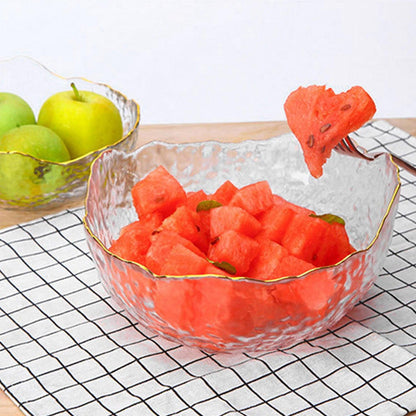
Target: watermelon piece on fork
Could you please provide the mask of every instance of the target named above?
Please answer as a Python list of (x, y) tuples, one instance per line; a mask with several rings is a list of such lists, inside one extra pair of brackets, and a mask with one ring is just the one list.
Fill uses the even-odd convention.
[(330, 156), (332, 149), (344, 138), (350, 133), (357, 130), (373, 117), (376, 111), (375, 103), (367, 92), (361, 86), (355, 86), (345, 92), (337, 94), (330, 88), (324, 86), (312, 85), (307, 87), (300, 87), (291, 93), (285, 101), (284, 108), (289, 126), (301, 145), (306, 163), (312, 176), (317, 178), (323, 175), (323, 165)]

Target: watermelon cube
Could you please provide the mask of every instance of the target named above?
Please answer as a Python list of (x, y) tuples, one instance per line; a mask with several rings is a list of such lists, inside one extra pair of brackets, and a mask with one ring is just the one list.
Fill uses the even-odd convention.
[(203, 190), (198, 190), (200, 191), (193, 191), (187, 192), (186, 196), (187, 194), (186, 206), (192, 210), (195, 211), (199, 203), (208, 199), (210, 199), (207, 195)]
[(318, 266), (325, 266), (334, 264), (340, 261), (348, 255), (355, 251), (354, 247), (351, 246), (344, 224), (336, 223), (326, 224), (326, 231), (323, 236), (321, 244), (316, 254), (316, 259), (314, 263)]
[(295, 214), (292, 219), (291, 223), (286, 231), (282, 240), (282, 245), (288, 249), (291, 254), (307, 262), (314, 264), (323, 236), (326, 230), (326, 222), (320, 219), (301, 214)]
[(340, 287), (337, 283), (332, 280), (330, 271), (326, 270), (313, 273), (304, 277), (290, 280), (283, 280), (280, 284), (276, 284), (273, 288), (273, 294), (285, 314), (285, 318), (281, 321), (286, 323), (288, 328), (288, 332), (295, 332), (300, 322), (311, 325), (327, 313), (330, 306), (337, 298)]
[(202, 250), (205, 252), (208, 250), (209, 239), (210, 235), (210, 210), (205, 210), (197, 211), (197, 207), (200, 202), (207, 200), (211, 198), (202, 190), (192, 192), (188, 192), (186, 206), (196, 213), (199, 218), (197, 223), (200, 229), (200, 234), (198, 240), (195, 244)]
[(177, 336), (177, 331), (190, 333), (193, 328), (193, 324), (195, 313), (194, 305), (195, 283), (195, 279), (183, 279), (172, 277), (162, 277), (154, 279), (153, 298), (154, 311), (150, 312), (159, 320), (165, 331), (169, 335)]
[(303, 278), (293, 280), (289, 283), (290, 288), (296, 299), (300, 308), (311, 323), (325, 315), (332, 298), (336, 296), (339, 289), (336, 284), (331, 278), (330, 274), (325, 269), (319, 273), (314, 273)]
[(289, 254), (281, 259), (279, 266), (275, 271), (275, 277), (296, 276), (304, 273), (315, 268), (315, 265), (313, 264), (298, 258)]
[(179, 276), (204, 274), (209, 263), (206, 258), (200, 256), (193, 251), (181, 244), (175, 244), (170, 251), (167, 257), (161, 266), (160, 273), (162, 275), (175, 275)]
[(231, 200), (230, 203), (231, 206), (237, 206), (245, 210), (254, 216), (255, 216), (263, 212), (269, 208), (273, 205), (273, 195), (270, 187), (267, 181), (259, 181), (259, 182), (248, 185), (241, 188), (237, 191)]
[(261, 229), (261, 225), (257, 219), (242, 208), (234, 206), (221, 206), (210, 210), (210, 237), (213, 239), (227, 230), (233, 230), (251, 237), (253, 237), (259, 233)]
[(131, 192), (134, 206), (139, 217), (155, 212), (159, 212), (166, 216), (174, 212), (178, 206), (185, 204), (186, 200), (186, 194), (180, 183), (162, 166), (159, 166), (134, 185)]
[(227, 180), (217, 189), (215, 193), (211, 195), (210, 199), (214, 200), (221, 203), (221, 204), (225, 205), (229, 204), (229, 203), (234, 195), (237, 191), (238, 189), (231, 181)]
[(160, 227), (160, 230), (167, 230), (175, 232), (185, 238), (194, 243), (198, 241), (200, 232), (201, 232), (199, 224), (199, 217), (196, 212), (184, 205), (179, 207), (169, 216), (164, 219)]
[(161, 268), (173, 247), (179, 244), (184, 246), (203, 258), (204, 253), (188, 240), (181, 236), (176, 232), (165, 230), (153, 234), (150, 239), (151, 244), (146, 254), (145, 260), (145, 264), (154, 274), (161, 274)]
[(258, 255), (260, 244), (252, 238), (233, 230), (227, 230), (212, 241), (208, 251), (208, 258), (213, 261), (218, 262), (227, 262), (236, 268), (236, 275), (243, 276), (249, 269), (251, 261)]
[(245, 309), (241, 302), (241, 296), (239, 296), (239, 291), (240, 281), (235, 282), (230, 279), (212, 278), (200, 278), (196, 287), (196, 292), (192, 295), (195, 302), (195, 308), (193, 326), (195, 336), (202, 336), (210, 334), (210, 338), (214, 340), (212, 349), (221, 349), (221, 346), (215, 345), (215, 338), (222, 340), (228, 340), (231, 342), (234, 337), (246, 335), (250, 327), (252, 327), (252, 318), (249, 311)]
[(109, 249), (113, 253), (126, 260), (142, 263), (145, 261), (145, 256), (147, 251), (150, 246), (150, 238), (153, 231), (160, 225), (162, 220), (160, 216), (156, 215), (152, 215), (131, 223), (126, 226), (121, 230), (119, 238), (113, 242)]
[(273, 279), (275, 272), (282, 260), (288, 253), (287, 249), (275, 242), (267, 239), (256, 240), (259, 241), (259, 253), (253, 260), (247, 273), (247, 276), (250, 277), (261, 280)]
[(283, 239), (283, 237), (291, 222), (295, 214), (295, 213), (291, 208), (284, 206), (278, 206), (274, 205), (258, 216), (258, 218), (262, 226), (262, 230), (260, 234), (264, 237), (274, 241), (280, 244)]
[(291, 208), (294, 212), (308, 215), (313, 213), (315, 212), (311, 210), (288, 201), (282, 197), (278, 195), (274, 194), (273, 197), (273, 201), (274, 205), (279, 207), (283, 209), (284, 208)]

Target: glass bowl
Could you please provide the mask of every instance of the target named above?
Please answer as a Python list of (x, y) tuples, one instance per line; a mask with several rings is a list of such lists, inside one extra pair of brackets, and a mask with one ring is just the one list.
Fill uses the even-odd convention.
[(96, 150), (76, 159), (60, 163), (49, 162), (18, 152), (8, 152), (0, 151), (0, 208), (9, 209), (16, 209), (51, 208), (80, 198), (85, 195), (91, 163), (100, 152), (108, 148), (114, 148), (128, 152), (136, 148), (138, 144), (138, 130), (140, 111), (138, 104), (133, 100), (128, 99), (121, 93), (102, 83), (97, 83), (81, 78), (65, 78), (54, 73), (38, 62), (28, 57), (20, 56), (0, 61), (0, 69), (1, 91), (14, 93), (26, 100), (33, 110), (36, 118), (43, 103), (49, 96), (61, 91), (70, 90), (70, 82), (74, 82), (79, 90), (89, 90), (103, 95), (112, 100), (120, 112), (123, 124), (123, 135), (122, 139), (110, 146)]
[[(125, 310), (142, 324), (163, 336), (185, 345), (199, 348), (209, 352), (266, 351), (285, 347), (320, 334), (338, 322), (366, 293), (378, 275), (390, 244), (399, 197), (400, 184), (397, 167), (386, 154), (382, 155), (371, 162), (334, 153), (325, 166), (325, 174), (318, 180), (311, 177), (305, 165), (300, 147), (293, 135), (289, 134), (263, 141), (251, 140), (235, 143), (206, 142), (185, 144), (150, 143), (129, 154), (115, 150), (105, 151), (94, 161), (88, 185), (84, 223), (88, 245), (103, 284), (108, 292)], [(122, 227), (137, 219), (130, 193), (132, 186), (158, 165), (164, 165), (188, 191), (204, 190), (210, 194), (227, 179), (240, 186), (266, 179), (274, 192), (292, 202), (308, 207), (319, 213), (334, 213), (344, 218), (350, 239), (357, 251), (333, 266), (317, 268), (298, 276), (290, 276), (272, 281), (260, 281), (242, 277), (226, 277), (214, 275), (172, 277), (155, 275), (143, 265), (121, 259), (107, 250), (118, 236)]]

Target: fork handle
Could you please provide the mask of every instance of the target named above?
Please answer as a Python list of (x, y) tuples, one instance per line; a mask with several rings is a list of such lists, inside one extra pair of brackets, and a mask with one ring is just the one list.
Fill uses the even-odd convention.
[(393, 161), (400, 167), (406, 170), (416, 176), (416, 167), (407, 162), (399, 157), (391, 153), (390, 154), (391, 156)]

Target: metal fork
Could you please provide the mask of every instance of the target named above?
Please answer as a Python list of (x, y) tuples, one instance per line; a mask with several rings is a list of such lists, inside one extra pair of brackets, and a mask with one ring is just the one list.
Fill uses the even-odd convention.
[[(362, 158), (368, 160), (373, 160), (377, 157), (384, 153), (370, 153), (362, 147), (360, 146), (348, 136), (347, 136), (334, 148), (339, 152), (347, 154), (351, 156), (356, 157)], [(416, 176), (416, 167), (407, 162), (394, 154), (390, 153), (393, 161), (400, 167), (406, 170)]]

